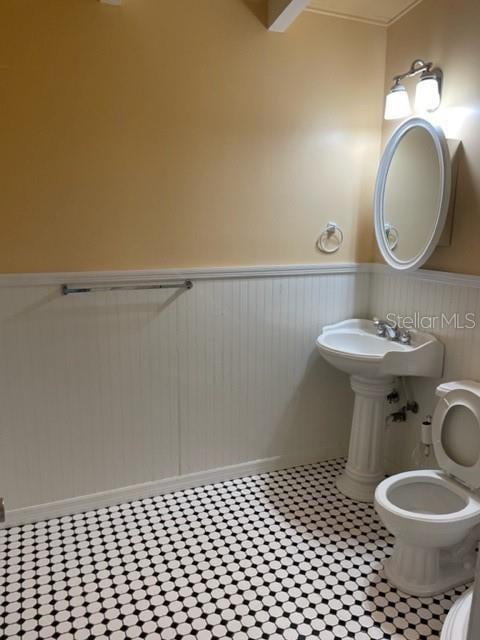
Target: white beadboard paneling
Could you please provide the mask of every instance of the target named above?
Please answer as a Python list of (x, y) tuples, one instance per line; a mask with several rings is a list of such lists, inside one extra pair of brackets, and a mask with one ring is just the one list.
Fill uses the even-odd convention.
[[(118, 273), (0, 276), (0, 493), (21, 520), (39, 513), (57, 514), (91, 504), (107, 504), (126, 496), (164, 489), (214, 476), (223, 477), (224, 469), (246, 474), (253, 461), (274, 459), (280, 465), (293, 458), (298, 461), (341, 455), (347, 450), (352, 396), (347, 377), (320, 360), (313, 343), (323, 325), (353, 316), (366, 317), (390, 312), (431, 314), (475, 312), (480, 320), (480, 278), (420, 270), (414, 274), (395, 274), (381, 266), (340, 264)], [(411, 384), (422, 410), (406, 424), (389, 427), (388, 453), (393, 471), (409, 467), (421, 418), (434, 409), (436, 380), (414, 379)], [(468, 378), (480, 380), (480, 328), (470, 331), (447, 328), (435, 331), (446, 344), (445, 379)], [(58, 285), (63, 282), (117, 282), (165, 280), (195, 278), (195, 288), (190, 291), (150, 291), (99, 293), (62, 297)]]
[(9, 508), (17, 508), (135, 484), (178, 474), (178, 365), (176, 337), (176, 304), (168, 304), (172, 292), (146, 292), (108, 293), (62, 297), (57, 287), (0, 288), (1, 355), (0, 392), (2, 442), (0, 472), (0, 486)]
[(313, 345), (323, 325), (361, 312), (359, 300), (365, 300), (368, 282), (365, 276), (338, 275), (327, 277), (305, 277), (205, 282), (179, 301), (181, 417), (181, 473), (188, 473), (229, 465), (252, 459), (325, 448), (333, 443), (339, 455), (345, 451), (351, 410), (351, 397), (346, 376), (334, 370), (319, 358)]
[[(316, 355), (314, 342), (323, 324), (367, 313), (369, 275), (359, 268), (342, 265), (315, 273), (308, 268), (294, 268), (288, 277), (285, 268), (230, 273), (200, 274), (193, 291), (158, 291), (102, 292), (62, 297), (58, 285), (62, 280), (11, 278), (0, 282), (0, 407), (0, 494), (5, 496), (7, 509), (22, 509), (101, 494), (115, 496), (118, 490), (175, 478), (270, 458), (306, 460), (316, 451), (319, 458), (344, 454), (347, 445), (352, 399), (347, 377), (328, 366)], [(150, 280), (163, 278), (162, 274), (152, 272)], [(123, 274), (113, 281), (134, 280)], [(96, 282), (110, 279), (97, 274)]]
[(457, 312), (462, 318), (465, 313), (475, 313), (477, 325), (474, 329), (466, 329), (438, 326), (430, 332), (438, 336), (445, 346), (445, 357), (443, 377), (439, 379), (421, 378), (413, 378), (410, 383), (414, 396), (420, 404), (420, 411), (418, 415), (409, 416), (408, 424), (394, 424), (388, 428), (387, 454), (391, 472), (413, 467), (412, 452), (418, 441), (419, 427), (424, 416), (432, 413), (436, 402), (435, 388), (443, 380), (469, 379), (480, 380), (480, 278), (436, 274), (426, 275), (421, 272), (411, 275), (380, 271), (373, 274), (370, 290), (370, 308), (373, 314), (383, 318), (388, 313), (412, 315), (416, 312), (424, 316), (439, 316), (443, 313), (450, 315)]

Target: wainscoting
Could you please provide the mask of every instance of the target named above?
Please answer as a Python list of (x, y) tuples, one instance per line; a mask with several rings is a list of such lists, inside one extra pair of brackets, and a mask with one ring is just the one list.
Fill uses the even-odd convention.
[[(408, 422), (393, 424), (387, 428), (387, 466), (391, 473), (414, 467), (412, 453), (418, 442), (420, 425), (425, 415), (432, 414), (436, 401), (435, 388), (443, 380), (451, 381), (465, 379), (480, 380), (480, 277), (468, 276), (421, 270), (410, 275), (397, 273), (377, 265), (372, 267), (373, 272), (371, 281), (369, 309), (371, 314), (384, 317), (389, 313), (413, 316), (417, 313), (417, 320), (423, 318), (425, 329), (439, 337), (446, 346), (443, 379), (412, 378), (410, 386), (420, 406), (419, 414), (409, 416)], [(469, 324), (465, 314), (475, 314), (476, 327), (472, 329), (460, 327)], [(433, 323), (430, 331), (428, 323)]]
[[(463, 329), (436, 323), (433, 331), (447, 347), (443, 380), (480, 379), (480, 278), (420, 270), (413, 275), (397, 274), (379, 265), (320, 265), (299, 267), (168, 272), (21, 276), (0, 276), (0, 404), (0, 494), (5, 497), (9, 525), (46, 518), (224, 479), (346, 455), (352, 407), (352, 395), (347, 377), (326, 364), (316, 353), (314, 342), (322, 326), (348, 317), (396, 314), (463, 318), (468, 313), (476, 314), (477, 328)], [(414, 466), (412, 458), (423, 416), (433, 413), (437, 380), (416, 378), (410, 384), (421, 410), (406, 423), (387, 426), (387, 470), (394, 472)], [(175, 277), (195, 279), (192, 291), (130, 291), (61, 296), (61, 279), (75, 282), (149, 280)]]
[[(0, 458), (0, 492), (5, 498), (9, 525), (244, 474), (346, 454), (353, 397), (346, 377), (319, 359), (313, 344), (323, 325), (349, 317), (367, 315), (370, 275), (358, 267), (296, 269), (238, 270), (183, 273), (196, 281), (192, 291), (140, 291), (96, 293), (61, 296), (60, 275), (5, 277), (0, 281), (1, 362), (0, 377), (1, 435)], [(132, 279), (136, 274), (108, 274), (110, 280)]]

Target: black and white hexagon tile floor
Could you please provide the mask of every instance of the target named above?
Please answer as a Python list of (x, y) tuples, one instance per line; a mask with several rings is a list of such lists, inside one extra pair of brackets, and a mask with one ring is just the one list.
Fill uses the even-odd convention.
[(220, 483), (40, 523), (0, 531), (1, 570), (6, 576), (6, 588), (0, 588), (0, 637), (28, 640), (46, 638), (81, 640), (93, 638), (192, 639), (227, 638), (235, 640), (262, 639), (276, 640), (393, 639), (398, 640), (437, 639), (447, 610), (463, 590), (458, 588), (442, 596), (420, 599), (403, 594), (390, 587), (382, 575), (381, 562), (391, 551), (392, 539), (380, 524), (372, 506), (351, 502), (336, 491), (335, 480), (344, 463), (337, 460)]

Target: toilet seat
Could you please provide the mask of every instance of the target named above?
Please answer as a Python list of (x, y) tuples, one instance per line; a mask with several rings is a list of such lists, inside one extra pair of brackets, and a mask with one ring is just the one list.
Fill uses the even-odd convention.
[[(476, 454), (476, 460), (469, 466), (454, 458), (444, 445), (444, 436), (448, 423), (447, 418), (453, 408), (460, 407), (468, 411), (473, 415), (480, 439), (480, 385), (471, 383), (468, 389), (459, 382), (457, 387), (456, 383), (445, 384), (445, 393), (440, 393), (441, 397), (435, 409), (432, 425), (432, 435), (434, 451), (439, 465), (445, 472), (471, 489), (475, 490), (480, 487), (480, 449)], [(462, 442), (458, 439), (457, 447), (461, 452), (462, 446), (467, 456), (471, 447), (468, 442)]]
[[(406, 520), (431, 525), (438, 523), (458, 522), (468, 520), (473, 517), (478, 518), (480, 514), (480, 498), (478, 498), (460, 485), (449, 479), (440, 472), (435, 470), (418, 470), (400, 473), (385, 479), (377, 488), (375, 496), (376, 505), (388, 510), (389, 512)], [(444, 491), (458, 497), (464, 503), (456, 508), (438, 513), (429, 512), (411, 508), (401, 505), (394, 495), (395, 489), (412, 485), (436, 485)], [(433, 534), (430, 529), (429, 535)]]

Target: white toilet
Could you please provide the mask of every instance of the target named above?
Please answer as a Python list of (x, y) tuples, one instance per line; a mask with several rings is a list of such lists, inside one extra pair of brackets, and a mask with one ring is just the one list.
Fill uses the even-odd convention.
[(432, 424), (432, 434), (434, 451), (441, 470), (422, 470), (400, 473), (381, 482), (375, 491), (375, 507), (385, 526), (396, 537), (392, 556), (385, 563), (384, 568), (387, 579), (395, 586), (409, 594), (424, 596), (437, 594), (473, 579), (475, 564), (475, 548), (480, 536), (480, 413), (480, 383), (468, 381), (441, 384), (435, 392), (440, 398), (434, 413)]

